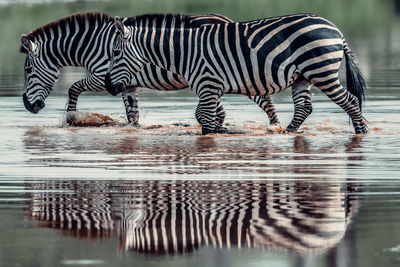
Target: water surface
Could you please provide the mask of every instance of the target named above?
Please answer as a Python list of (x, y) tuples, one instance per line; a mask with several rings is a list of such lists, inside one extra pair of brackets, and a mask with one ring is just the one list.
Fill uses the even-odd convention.
[[(8, 1), (0, 1), (0, 17), (2, 40), (0, 44), (0, 191), (0, 266), (311, 266), (399, 266), (400, 262), (400, 49), (400, 4), (398, 0), (313, 1), (240, 0), (218, 1), (203, 0), (91, 1)], [(364, 113), (370, 132), (366, 135), (355, 135), (347, 115), (319, 91), (312, 89), (313, 112), (297, 134), (283, 134), (268, 125), (267, 116), (244, 96), (224, 96), (223, 103), (227, 113), (226, 126), (240, 134), (202, 136), (193, 115), (198, 99), (188, 91), (162, 93), (143, 91), (139, 93), (140, 119), (141, 127), (137, 129), (126, 125), (121, 98), (104, 95), (82, 94), (77, 107), (84, 112), (95, 112), (109, 116), (119, 124), (111, 127), (73, 127), (65, 125), (65, 106), (67, 90), (74, 82), (85, 77), (87, 71), (77, 68), (65, 68), (44, 109), (38, 115), (30, 114), (23, 106), (22, 99), (24, 55), (18, 53), (20, 36), (46, 23), (77, 12), (85, 12), (90, 10), (106, 12), (111, 15), (130, 16), (154, 12), (190, 14), (219, 13), (238, 21), (295, 13), (316, 13), (334, 22), (339, 28), (354, 51), (368, 82), (369, 89)], [(273, 96), (282, 126), (288, 124), (294, 111), (289, 90)]]
[[(89, 96), (81, 99), (81, 110), (109, 115), (121, 124), (113, 127), (71, 127), (64, 124), (64, 97), (50, 97), (44, 110), (35, 116), (24, 110), (20, 97), (1, 98), (0, 105), (2, 110), (0, 152), (0, 209), (2, 240), (0, 247), (0, 263), (26, 266), (33, 262), (40, 266), (111, 266), (124, 266), (132, 263), (149, 266), (158, 265), (240, 266), (244, 265), (307, 266), (397, 266), (399, 262), (400, 190), (399, 121), (400, 101), (395, 98), (372, 98), (367, 101), (365, 116), (369, 121), (370, 134), (355, 135), (346, 115), (321, 95), (315, 95), (314, 111), (298, 134), (281, 134), (267, 124), (266, 115), (247, 99), (240, 96), (224, 98), (228, 127), (243, 134), (202, 136), (193, 114), (197, 102), (194, 96), (181, 96), (168, 93), (161, 98), (143, 95), (140, 100), (141, 127), (137, 129), (125, 125), (122, 103), (119, 98)], [(282, 123), (287, 125), (292, 115), (292, 105), (288, 97), (277, 98), (276, 105)]]

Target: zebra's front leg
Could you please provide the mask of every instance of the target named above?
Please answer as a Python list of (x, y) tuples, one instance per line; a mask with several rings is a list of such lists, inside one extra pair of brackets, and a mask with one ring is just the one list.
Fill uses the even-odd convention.
[(77, 102), (80, 95), (83, 91), (87, 91), (79, 85), (81, 84), (77, 82), (76, 82), (69, 88), (68, 93), (67, 109), (66, 110), (67, 112), (72, 111), (76, 111), (77, 107)]
[(199, 96), (199, 103), (197, 109), (196, 107), (196, 112), (195, 116), (198, 121), (202, 126), (202, 135), (217, 133), (227, 133), (228, 129), (224, 127), (217, 123), (216, 114), (217, 114), (218, 104), (220, 101), (220, 97), (221, 95), (218, 90), (217, 92), (214, 90), (204, 90)]
[(81, 80), (77, 81), (69, 88), (68, 93), (67, 111), (76, 111), (77, 103), (77, 101), (81, 93), (85, 91), (101, 91), (105, 90), (103, 83), (104, 83), (102, 79), (97, 76), (93, 74)]
[(280, 124), (278, 117), (276, 113), (274, 105), (272, 100), (270, 96), (266, 95), (262, 96), (249, 96), (249, 100), (250, 99), (258, 105), (267, 115), (270, 121), (270, 125), (275, 125)]
[(122, 97), (125, 107), (127, 119), (129, 124), (133, 126), (138, 127), (139, 125), (139, 118), (138, 103), (136, 87), (129, 87), (128, 85), (127, 89), (122, 92)]
[[(226, 112), (223, 107), (222, 104), (222, 103), (220, 99), (217, 105), (216, 116), (216, 123), (221, 126), (223, 125), (226, 116)], [(201, 124), (200, 120), (199, 115), (200, 114), (198, 110), (199, 108), (199, 104), (196, 108), (196, 112), (195, 113), (196, 119), (199, 124)]]
[(286, 129), (287, 132), (294, 132), (298, 130), (298, 129), (305, 120), (312, 112), (312, 107), (310, 95), (311, 84), (303, 78), (299, 78), (292, 86), (292, 96), (294, 104), (294, 114), (293, 118), (291, 122)]

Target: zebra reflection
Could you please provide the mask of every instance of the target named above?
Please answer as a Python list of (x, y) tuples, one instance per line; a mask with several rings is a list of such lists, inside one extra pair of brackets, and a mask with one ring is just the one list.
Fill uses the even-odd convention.
[(318, 184), (306, 181), (292, 182), (230, 181), (177, 181), (171, 182), (149, 181), (53, 181), (30, 185), (35, 193), (30, 194), (31, 204), (27, 215), (33, 219), (39, 221), (39, 226), (58, 229), (67, 235), (79, 238), (98, 239), (112, 237), (119, 237), (119, 250), (156, 254), (175, 253), (187, 253), (203, 246), (212, 246), (218, 248), (241, 247), (288, 250), (303, 254), (320, 253), (336, 246), (341, 240), (352, 217), (357, 209), (356, 201), (347, 193), (356, 189), (353, 184), (333, 183)]

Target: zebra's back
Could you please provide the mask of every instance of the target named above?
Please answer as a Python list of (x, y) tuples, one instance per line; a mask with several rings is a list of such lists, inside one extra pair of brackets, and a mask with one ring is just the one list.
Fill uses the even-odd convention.
[[(254, 21), (203, 26), (204, 33), (199, 33), (207, 37), (202, 40), (204, 56), (210, 68), (222, 78), (224, 85), (224, 91), (228, 93), (237, 93), (251, 95), (273, 94), (289, 87), (301, 74), (308, 78), (306, 73), (333, 63), (340, 62), (343, 56), (343, 36), (336, 26), (327, 20), (316, 15), (308, 14), (298, 14)], [(232, 77), (236, 79), (235, 83), (225, 82)]]

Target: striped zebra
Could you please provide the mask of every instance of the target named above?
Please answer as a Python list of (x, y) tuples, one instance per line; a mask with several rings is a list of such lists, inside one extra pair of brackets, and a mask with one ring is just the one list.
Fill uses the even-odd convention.
[[(106, 14), (96, 13), (82, 13), (63, 18), (38, 28), (26, 35), (22, 34), (20, 52), (26, 53), (25, 70), (25, 79), (23, 101), (27, 110), (33, 113), (39, 112), (45, 105), (45, 99), (50, 93), (58, 78), (61, 67), (68, 66), (84, 67), (91, 73), (88, 77), (74, 83), (68, 90), (68, 98), (67, 111), (75, 111), (79, 95), (85, 91), (105, 91), (104, 80), (112, 50), (115, 35), (114, 18)], [(151, 64), (146, 64), (142, 70), (133, 76), (122, 96), (125, 105), (128, 122), (134, 125), (138, 123), (138, 111), (136, 87), (142, 87), (158, 90), (178, 90), (187, 88), (188, 84), (183, 77), (170, 72)], [(256, 103), (266, 112), (269, 117), (271, 124), (279, 123), (272, 101), (269, 97), (257, 97), (251, 96), (250, 99)], [(231, 20), (221, 15), (201, 15), (199, 16), (189, 16), (192, 26), (198, 26), (208, 23), (220, 23), (231, 22)], [(217, 108), (217, 123), (222, 124), (225, 117), (225, 112), (220, 101)]]
[[(353, 54), (340, 31), (329, 21), (316, 15), (308, 14), (298, 14), (238, 23), (210, 24), (195, 28), (191, 27), (186, 16), (153, 14), (140, 16), (124, 20), (116, 18), (115, 23), (118, 36), (115, 40), (110, 66), (105, 79), (107, 89), (112, 95), (121, 91), (135, 73), (139, 71), (144, 64), (151, 63), (182, 76), (199, 97), (198, 116), (202, 125), (202, 134), (225, 132), (226, 128), (218, 126), (215, 120), (217, 104), (221, 96), (226, 93), (242, 94), (254, 96), (259, 95), (270, 95), (291, 87), (295, 106), (294, 117), (285, 131), (292, 132), (296, 131), (312, 111), (310, 92), (311, 85), (315, 85), (351, 117), (356, 134), (367, 132), (361, 112), (366, 85)], [(342, 86), (339, 80), (339, 68), (344, 53), (346, 59), (347, 89)]]
[(190, 252), (204, 246), (219, 248), (243, 247), (252, 248), (277, 249), (293, 251), (304, 254), (321, 253), (337, 245), (343, 237), (347, 227), (357, 210), (357, 200), (350, 194), (354, 188), (353, 184), (330, 183), (320, 184), (306, 181), (281, 183), (258, 181), (132, 181), (104, 182), (103, 181), (53, 181), (31, 184), (30, 203), (27, 216), (41, 222), (39, 226), (60, 229), (65, 234), (79, 238), (97, 239), (117, 236), (120, 241), (119, 248), (124, 251), (131, 250), (144, 253), (157, 254)]

